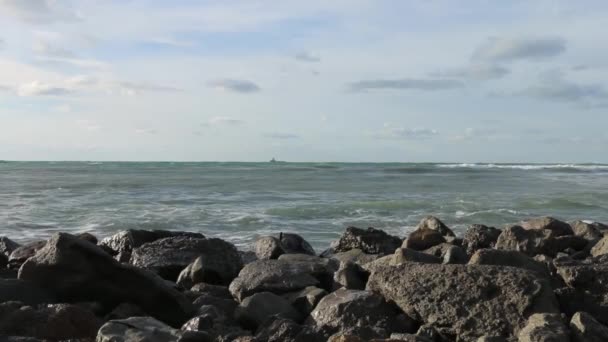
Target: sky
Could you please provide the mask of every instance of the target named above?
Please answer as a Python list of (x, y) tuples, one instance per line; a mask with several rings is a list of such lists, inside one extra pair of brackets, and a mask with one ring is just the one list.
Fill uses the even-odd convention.
[(290, 161), (401, 162), (608, 162), (608, 3), (604, 1), (556, 1), (310, 0), (149, 0), (0, 0), (0, 160), (265, 161), (274, 158)]

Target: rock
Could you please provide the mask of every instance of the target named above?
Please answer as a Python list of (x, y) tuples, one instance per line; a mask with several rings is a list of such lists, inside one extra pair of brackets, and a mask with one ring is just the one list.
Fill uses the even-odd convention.
[(421, 228), (423, 229), (418, 229), (411, 233), (406, 240), (404, 240), (402, 247), (405, 248), (409, 248), (420, 251), (428, 249), (432, 247), (446, 242), (445, 238), (439, 231), (427, 228)]
[(577, 250), (584, 249), (588, 242), (582, 237), (571, 235), (566, 235), (555, 237), (553, 231), (546, 229), (525, 229), (519, 226), (511, 226), (504, 229), (498, 239), (495, 248), (505, 250), (513, 250), (522, 252), (530, 256), (534, 256), (538, 254), (543, 254), (554, 257), (560, 252), (570, 248)]
[(174, 289), (161, 279), (150, 273), (119, 263), (97, 246), (69, 234), (59, 233), (53, 236), (44, 247), (22, 265), (19, 271), (19, 279), (30, 281), (50, 292), (59, 300), (67, 302), (92, 301), (98, 301), (108, 308), (112, 308), (123, 302), (130, 302), (139, 306), (149, 314), (170, 324), (181, 325), (188, 317), (192, 308), (186, 297)]
[(104, 239), (99, 243), (101, 247), (104, 247), (111, 251), (117, 260), (121, 262), (129, 262), (131, 256), (132, 250), (146, 243), (155, 241), (163, 238), (181, 236), (196, 238), (204, 238), (204, 235), (198, 233), (184, 232), (176, 232), (161, 230), (153, 230), (153, 231), (129, 229), (118, 233)]
[(463, 247), (468, 255), (472, 255), (476, 251), (480, 249), (489, 248), (493, 248), (501, 232), (501, 230), (493, 227), (489, 227), (484, 225), (478, 224), (474, 224), (469, 226), (464, 235), (463, 240)]
[(255, 252), (251, 251), (239, 251), (243, 265), (245, 265), (257, 260), (258, 260), (257, 255), (256, 257)]
[(572, 333), (572, 342), (603, 342), (608, 341), (608, 328), (600, 323), (592, 316), (585, 312), (578, 312), (572, 316), (570, 323), (570, 329)]
[(465, 264), (468, 262), (469, 258), (465, 251), (460, 247), (456, 246), (451, 246), (446, 252), (443, 257), (443, 263), (446, 264)]
[(583, 221), (578, 220), (570, 223), (571, 228), (574, 234), (574, 235), (582, 237), (589, 241), (596, 241), (602, 238), (603, 236), (602, 230), (608, 229), (608, 226), (605, 226), (600, 223), (595, 222)]
[(260, 260), (277, 259), (281, 255), (285, 253), (281, 245), (281, 241), (275, 237), (269, 236), (265, 236), (258, 238), (255, 242), (254, 248), (256, 257)]
[[(183, 325), (181, 329), (183, 331), (205, 331), (212, 330), (214, 325), (214, 321), (221, 317), (221, 313), (216, 312), (214, 313), (208, 313), (201, 315), (195, 316), (197, 317), (192, 318)], [(205, 306), (206, 310), (208, 308), (215, 308), (212, 306)]]
[(527, 324), (519, 333), (517, 339), (521, 342), (570, 342), (569, 333), (559, 314), (554, 314), (539, 313), (529, 316)]
[(208, 239), (179, 236), (166, 238), (143, 244), (133, 250), (130, 263), (137, 267), (153, 271), (165, 279), (175, 281), (182, 270), (200, 256), (200, 262), (191, 270), (197, 274), (197, 280), (220, 285), (227, 285), (235, 278), (242, 267), (242, 260), (235, 246), (223, 240), (214, 238)]
[(20, 245), (9, 238), (4, 236), (0, 238), (0, 253), (6, 256), (7, 257), (9, 257), (12, 252), (16, 249), (20, 247)]
[(547, 267), (544, 263), (537, 261), (530, 257), (520, 252), (503, 250), (487, 249), (480, 249), (472, 256), (469, 262), (470, 265), (484, 265), (507, 266), (515, 267), (529, 270), (534, 272), (543, 277), (551, 278)]
[(571, 227), (568, 223), (561, 221), (551, 217), (537, 217), (539, 218), (534, 218), (521, 222), (520, 226), (527, 230), (543, 230), (549, 232), (548, 237), (555, 237), (567, 235), (572, 235), (573, 231)]
[(309, 327), (300, 325), (290, 319), (278, 318), (259, 328), (255, 338), (256, 341), (261, 342), (322, 342), (325, 340), (319, 336)]
[(244, 299), (237, 308), (235, 312), (235, 318), (245, 328), (255, 329), (265, 321), (273, 316), (289, 319), (297, 322), (302, 319), (301, 314), (284, 298), (269, 292), (260, 292)]
[[(391, 333), (389, 340), (383, 340), (386, 341), (392, 341), (419, 342), (433, 342), (435, 341), (426, 337), (425, 337), (412, 334), (400, 333), (393, 333), (392, 335)], [(378, 341), (380, 340), (375, 340)]]
[(59, 304), (43, 305), (38, 307), (24, 306), (20, 303), (16, 302), (8, 302), (0, 304), (0, 335), (24, 336), (52, 340), (88, 338), (94, 337), (102, 322), (91, 312), (75, 305)]
[(203, 257), (199, 256), (191, 263), (187, 267), (181, 271), (177, 279), (177, 285), (178, 285), (184, 288), (191, 288), (193, 285), (204, 282), (205, 268), (203, 264)]
[(363, 290), (367, 281), (367, 273), (358, 265), (352, 262), (341, 262), (338, 270), (334, 273), (334, 277), (335, 287), (338, 288), (343, 287), (349, 289)]
[(191, 289), (191, 291), (208, 294), (217, 297), (222, 298), (233, 299), (228, 287), (224, 286), (215, 285), (204, 283), (196, 283)]
[(98, 241), (97, 237), (90, 233), (86, 232), (75, 235), (79, 238), (85, 240), (93, 244), (97, 244), (98, 242)]
[(569, 316), (581, 311), (589, 313), (603, 324), (608, 324), (608, 291), (608, 264), (593, 264), (573, 261), (567, 264), (556, 264), (557, 272), (568, 287), (556, 290), (556, 292), (562, 311)]
[(193, 303), (194, 307), (199, 308), (199, 314), (202, 306), (212, 306), (222, 313), (222, 315), (228, 319), (233, 317), (236, 309), (238, 305), (238, 303), (232, 299), (217, 297), (207, 294), (205, 294), (198, 297)]
[(348, 227), (339, 240), (335, 241), (331, 244), (331, 249), (333, 253), (345, 252), (354, 249), (359, 249), (368, 254), (392, 254), (396, 248), (400, 246), (402, 242), (400, 238), (388, 234), (381, 230), (370, 227), (366, 230), (354, 227)]
[(38, 286), (34, 283), (17, 279), (0, 279), (0, 303), (12, 301), (20, 302), (26, 305), (34, 305), (54, 303), (57, 301), (54, 296), (42, 287)]
[(9, 262), (13, 268), (17, 268), (24, 262), (29, 258), (33, 256), (37, 251), (41, 249), (46, 245), (46, 241), (34, 241), (21, 246), (17, 248), (12, 251), (9, 257)]
[(417, 251), (409, 248), (398, 248), (394, 254), (394, 259), (393, 259), (395, 263), (411, 262), (428, 263), (441, 263), (442, 259), (437, 257), (433, 255), (422, 252)]
[(455, 237), (455, 235), (451, 229), (447, 227), (444, 223), (437, 218), (433, 216), (425, 216), (420, 222), (417, 227), (417, 230), (428, 229), (434, 230), (439, 232), (442, 236), (447, 237)]
[(360, 265), (364, 265), (377, 259), (383, 255), (377, 254), (365, 254), (362, 250), (358, 249), (354, 249), (344, 252), (336, 253), (330, 256), (335, 259), (341, 262), (352, 262), (356, 263)]
[(367, 289), (380, 294), (390, 301), (394, 301), (404, 312), (415, 320), (425, 323), (432, 323), (437, 327), (441, 327), (441, 332), (449, 336), (457, 336), (464, 341), (473, 340), (485, 335), (496, 334), (503, 336), (514, 335), (524, 326), (529, 315), (540, 312), (558, 313), (557, 304), (555, 298), (547, 281), (528, 271), (513, 268), (481, 265), (452, 265), (406, 263), (393, 266), (381, 266), (374, 269), (368, 281)]
[(313, 286), (309, 286), (299, 291), (283, 295), (284, 298), (289, 301), (292, 306), (301, 313), (303, 317), (307, 316), (316, 306), (320, 300), (328, 294), (328, 292), (322, 289)]
[(179, 341), (181, 334), (179, 330), (174, 329), (167, 325), (151, 317), (133, 317), (122, 320), (113, 320), (106, 323), (100, 328), (97, 334), (96, 342), (175, 342)]
[(120, 304), (114, 308), (111, 312), (107, 314), (104, 318), (106, 321), (113, 320), (127, 319), (128, 318), (138, 316), (148, 316), (140, 307), (136, 305), (131, 303), (126, 302)]
[(592, 248), (590, 252), (591, 255), (595, 257), (599, 257), (599, 256), (608, 254), (608, 236), (604, 237), (597, 242)]
[(307, 324), (314, 324), (327, 336), (337, 333), (355, 335), (364, 339), (369, 339), (379, 337), (388, 337), (391, 332), (401, 332), (396, 322), (397, 310), (380, 296), (372, 292), (355, 290), (339, 289), (323, 298), (311, 313), (307, 320)]
[(292, 233), (280, 233), (279, 238), (282, 247), (286, 254), (301, 254), (316, 255), (315, 251), (309, 243), (303, 238), (300, 235)]

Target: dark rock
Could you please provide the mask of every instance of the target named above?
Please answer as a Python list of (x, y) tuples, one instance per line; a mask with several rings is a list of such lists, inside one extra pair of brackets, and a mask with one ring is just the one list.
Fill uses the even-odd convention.
[(501, 232), (501, 230), (493, 227), (489, 227), (484, 225), (478, 224), (474, 224), (469, 226), (464, 235), (463, 240), (463, 247), (468, 255), (472, 255), (476, 251), (480, 249), (489, 248), (493, 248)]
[(0, 253), (6, 256), (7, 257), (9, 257), (12, 252), (16, 249), (20, 247), (20, 245), (9, 238), (4, 236), (0, 238)]
[(409, 248), (398, 248), (394, 254), (394, 263), (414, 262), (425, 263), (441, 263), (442, 259), (433, 255), (422, 252), (417, 251)]
[(570, 329), (572, 333), (572, 342), (603, 342), (608, 341), (608, 328), (600, 323), (592, 316), (585, 312), (578, 312), (572, 316), (570, 323)]
[(0, 335), (24, 336), (45, 339), (54, 340), (88, 338), (94, 337), (102, 322), (91, 312), (75, 305), (59, 304), (43, 305), (38, 307), (24, 306), (20, 303), (16, 302), (9, 302), (0, 304)]
[(382, 295), (389, 301), (393, 301), (408, 315), (417, 321), (428, 323), (432, 322), (436, 327), (441, 327), (441, 333), (467, 341), (486, 335), (493, 334), (508, 336), (515, 334), (524, 326), (529, 315), (540, 312), (558, 313), (557, 304), (547, 281), (528, 271), (508, 267), (465, 265), (449, 265), (409, 263), (399, 265), (378, 267), (372, 271), (366, 288)]
[(224, 317), (228, 318), (232, 318), (237, 307), (238, 303), (232, 299), (217, 297), (207, 294), (205, 294), (198, 297), (193, 303), (195, 307), (199, 308), (199, 314), (201, 307), (210, 305), (214, 307), (221, 312)]
[(130, 303), (122, 303), (117, 306), (109, 313), (103, 318), (107, 321), (112, 320), (128, 319), (127, 318), (139, 316), (140, 317), (147, 316), (144, 310), (143, 310), (138, 306), (134, 304)]
[(602, 230), (608, 229), (608, 227), (596, 222), (582, 221), (573, 221), (575, 222), (570, 223), (574, 235), (582, 237), (589, 241), (596, 241), (602, 238), (603, 236)]
[(307, 316), (316, 306), (320, 300), (328, 294), (328, 292), (322, 289), (312, 286), (311, 286), (296, 292), (290, 293), (283, 295), (284, 298), (288, 300), (291, 305), (302, 314), (303, 317)]
[(554, 314), (538, 313), (530, 316), (525, 327), (518, 333), (518, 340), (521, 342), (570, 342), (569, 333), (559, 314)]
[(98, 241), (97, 237), (90, 233), (86, 232), (75, 235), (79, 238), (85, 240), (93, 244), (97, 244), (98, 242)]
[(254, 249), (257, 259), (261, 260), (276, 259), (285, 252), (281, 245), (281, 241), (275, 237), (269, 236), (264, 236), (259, 238), (255, 242)]
[(427, 324), (420, 326), (416, 334), (416, 335), (427, 339), (432, 341), (439, 342), (450, 342), (456, 339), (448, 337), (438, 330), (431, 324)]
[(215, 285), (204, 283), (199, 283), (194, 285), (191, 289), (191, 291), (208, 294), (217, 297), (222, 298), (233, 299), (228, 287), (224, 286)]
[(298, 322), (304, 317), (284, 298), (269, 292), (260, 292), (244, 299), (237, 308), (234, 315), (237, 321), (244, 327), (254, 330), (268, 319), (274, 316), (289, 319)]
[(561, 221), (551, 217), (537, 217), (539, 218), (534, 218), (521, 222), (520, 226), (527, 230), (540, 230), (549, 231), (548, 237), (555, 237), (567, 235), (572, 235), (573, 231), (571, 227), (568, 223)]
[(520, 252), (512, 251), (489, 249), (480, 249), (472, 256), (469, 262), (470, 265), (484, 265), (507, 266), (515, 267), (529, 270), (534, 272), (543, 277), (550, 278), (549, 270), (545, 264), (534, 259)]
[(434, 340), (427, 338), (427, 337), (404, 333), (393, 333), (389, 338), (389, 340), (383, 340), (386, 341), (392, 341), (419, 342), (434, 342)]
[(455, 235), (451, 229), (447, 227), (444, 223), (437, 218), (433, 216), (425, 216), (420, 222), (417, 227), (417, 230), (428, 229), (434, 230), (439, 232), (442, 236), (447, 237), (455, 237)]
[(155, 275), (118, 262), (97, 246), (69, 234), (59, 233), (53, 236), (44, 247), (22, 265), (19, 274), (19, 278), (34, 283), (52, 293), (59, 300), (67, 302), (94, 301), (99, 301), (105, 306), (111, 308), (123, 302), (130, 302), (139, 306), (149, 314), (170, 324), (181, 325), (188, 317), (192, 309), (186, 297), (181, 294)]
[(13, 250), (10, 255), (8, 260), (12, 268), (19, 268), (21, 264), (34, 255), (37, 251), (41, 249), (46, 245), (46, 241), (34, 241), (21, 246)]
[(336, 253), (330, 256), (335, 259), (341, 262), (353, 262), (362, 265), (373, 261), (377, 259), (383, 255), (377, 254), (368, 254), (359, 249), (354, 249), (344, 252)]
[(599, 240), (592, 248), (590, 252), (591, 256), (597, 257), (608, 254), (608, 236), (606, 236)]
[[(212, 330), (214, 325), (214, 321), (219, 318), (213, 314), (205, 314), (203, 315), (199, 315), (191, 319), (184, 324), (181, 329), (183, 331), (205, 331)], [(204, 306), (207, 308), (214, 308), (211, 306)], [(218, 312), (216, 312), (216, 315), (222, 315)]]
[(359, 265), (352, 262), (341, 262), (338, 270), (334, 274), (334, 282), (336, 283), (335, 287), (338, 288), (343, 287), (349, 289), (364, 290), (367, 279), (368, 274)]
[(405, 248), (409, 248), (420, 251), (426, 250), (432, 247), (446, 242), (445, 238), (439, 231), (427, 228), (421, 228), (423, 229), (418, 229), (411, 233), (406, 240), (404, 240), (402, 247)]
[(213, 284), (227, 285), (235, 278), (242, 267), (242, 260), (235, 246), (223, 240), (214, 238), (209, 239), (180, 236), (166, 238), (143, 244), (133, 250), (130, 263), (137, 267), (153, 271), (165, 279), (175, 281), (182, 270), (200, 256), (200, 263), (193, 265), (191, 276), (196, 276), (196, 280), (202, 281)]
[(392, 254), (396, 248), (400, 246), (402, 242), (400, 238), (390, 235), (383, 231), (371, 227), (366, 230), (354, 227), (348, 227), (339, 240), (335, 241), (331, 244), (331, 249), (333, 253), (345, 252), (354, 249), (359, 249), (368, 254)]
[(8, 265), (8, 257), (6, 255), (2, 254), (0, 254), (0, 269), (6, 269)]
[(101, 247), (107, 248), (116, 259), (121, 262), (129, 262), (131, 256), (132, 250), (146, 243), (155, 241), (163, 238), (181, 236), (196, 238), (204, 238), (204, 235), (199, 233), (183, 232), (176, 232), (161, 230), (155, 230), (151, 231), (130, 229), (131, 230), (122, 231), (104, 239), (99, 243)]
[(300, 235), (292, 233), (280, 233), (279, 238), (282, 248), (287, 254), (301, 254), (316, 255), (315, 251), (309, 243), (303, 238)]
[(122, 320), (113, 320), (106, 323), (100, 328), (97, 334), (96, 342), (180, 342), (181, 332), (151, 317), (133, 317)]
[(16, 279), (0, 279), (0, 302), (16, 301), (28, 305), (33, 305), (55, 303), (56, 301), (55, 297), (48, 291), (32, 282)]
[(291, 320), (282, 318), (277, 318), (260, 327), (257, 332), (255, 338), (255, 342), (322, 342), (326, 341), (322, 337), (317, 335), (310, 327), (300, 325)]
[(204, 282), (205, 268), (203, 264), (203, 257), (199, 256), (191, 263), (187, 267), (181, 271), (177, 279), (177, 285), (178, 285), (184, 288), (191, 288), (193, 285)]
[(371, 292), (345, 289), (339, 289), (323, 298), (312, 312), (307, 320), (308, 324), (316, 325), (324, 335), (328, 336), (337, 333), (355, 335), (364, 339), (369, 339), (379, 337), (388, 337), (391, 332), (400, 332), (396, 324), (396, 318), (398, 311), (377, 294)]
[(465, 251), (460, 247), (458, 246), (453, 246), (448, 249), (447, 250), (443, 257), (443, 263), (446, 264), (465, 264), (468, 262), (469, 258)]

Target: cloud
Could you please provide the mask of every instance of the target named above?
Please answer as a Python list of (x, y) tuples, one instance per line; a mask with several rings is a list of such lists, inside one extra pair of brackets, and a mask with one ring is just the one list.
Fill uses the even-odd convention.
[(39, 81), (34, 81), (29, 83), (23, 84), (17, 88), (17, 94), (20, 96), (58, 96), (67, 95), (73, 93), (73, 89), (64, 86), (41, 82)]
[(68, 5), (68, 1), (44, 0), (0, 0), (0, 13), (11, 15), (29, 23), (40, 24), (44, 24), (62, 21), (69, 21), (80, 20), (80, 16)]
[(430, 76), (444, 78), (452, 78), (472, 80), (479, 81), (483, 81), (502, 78), (510, 73), (510, 70), (504, 67), (493, 64), (481, 63), (467, 66), (462, 68), (448, 69), (430, 73)]
[(464, 85), (461, 81), (446, 79), (378, 79), (376, 80), (363, 80), (351, 83), (349, 86), (350, 90), (356, 92), (361, 92), (373, 90), (418, 90), (431, 91), (452, 89), (464, 87)]
[(558, 80), (542, 81), (538, 84), (527, 88), (517, 94), (541, 100), (557, 102), (581, 102), (590, 101), (594, 103), (597, 101), (608, 101), (608, 92), (601, 84), (580, 84), (562, 79)]
[(179, 47), (183, 48), (192, 47), (196, 45), (193, 41), (189, 41), (183, 40), (167, 37), (158, 37), (148, 40), (147, 42), (154, 44), (169, 46), (174, 47)]
[(244, 123), (245, 121), (235, 118), (223, 116), (216, 116), (201, 124), (202, 126), (206, 126), (227, 125), (239, 125)]
[(465, 141), (485, 139), (487, 140), (489, 139), (496, 138), (497, 130), (492, 128), (474, 128), (470, 127), (465, 129), (462, 133), (452, 137), (448, 140), (455, 141)]
[(426, 140), (438, 135), (439, 133), (436, 129), (422, 128), (409, 128), (394, 126), (386, 122), (383, 129), (375, 132), (366, 133), (371, 137), (376, 139), (391, 140)]
[(306, 62), (316, 63), (321, 61), (321, 59), (319, 56), (309, 52), (300, 52), (295, 55), (294, 58), (299, 61)]
[(149, 134), (153, 135), (158, 133), (159, 132), (155, 129), (151, 128), (136, 128), (135, 131), (136, 134)]
[(555, 37), (516, 38), (490, 37), (479, 46), (474, 52), (472, 56), (472, 60), (477, 60), (491, 62), (502, 62), (520, 60), (538, 60), (556, 56), (562, 53), (566, 50), (566, 42), (563, 38)]
[(178, 88), (168, 86), (152, 84), (148, 83), (138, 83), (121, 81), (116, 83), (116, 84), (120, 89), (123, 94), (132, 96), (137, 95), (144, 92), (181, 92), (182, 90)]
[(73, 58), (75, 57), (75, 53), (69, 50), (59, 46), (53, 44), (49, 42), (41, 41), (37, 41), (34, 45), (32, 49), (34, 53), (41, 55), (54, 57)]
[(257, 84), (253, 82), (248, 80), (236, 79), (221, 79), (208, 82), (209, 86), (219, 90), (230, 91), (240, 93), (252, 93), (260, 91), (261, 89)]
[(298, 139), (301, 137), (300, 136), (295, 134), (282, 132), (271, 132), (267, 133), (262, 134), (265, 138), (276, 139), (284, 140), (293, 139)]

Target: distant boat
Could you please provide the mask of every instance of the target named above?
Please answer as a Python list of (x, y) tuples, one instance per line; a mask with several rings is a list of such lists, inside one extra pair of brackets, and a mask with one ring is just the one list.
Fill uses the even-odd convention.
[(270, 161), (270, 163), (275, 163), (278, 161), (273, 157)]

